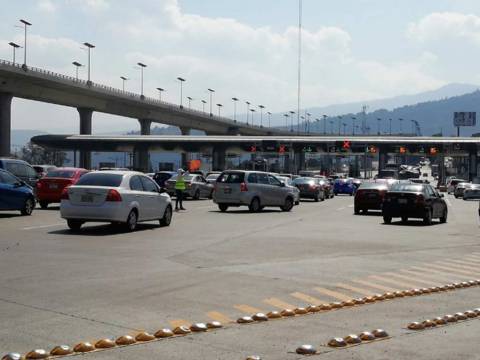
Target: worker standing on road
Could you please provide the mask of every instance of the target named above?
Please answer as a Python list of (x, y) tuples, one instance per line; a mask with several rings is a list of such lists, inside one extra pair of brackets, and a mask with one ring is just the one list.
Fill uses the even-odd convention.
[(183, 207), (183, 193), (186, 189), (185, 178), (185, 173), (183, 169), (178, 169), (177, 174), (175, 185), (176, 196), (175, 211), (183, 210), (187, 210)]

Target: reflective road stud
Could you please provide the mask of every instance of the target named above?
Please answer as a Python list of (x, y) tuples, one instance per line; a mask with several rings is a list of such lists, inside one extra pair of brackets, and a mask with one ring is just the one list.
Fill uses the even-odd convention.
[(130, 345), (136, 343), (136, 341), (132, 336), (128, 335), (124, 335), (116, 339), (116, 344), (121, 346)]
[(237, 319), (237, 323), (241, 324), (245, 324), (254, 322), (253, 318), (249, 316), (243, 316), (245, 317), (240, 317), (242, 318)]
[(174, 334), (179, 335), (185, 335), (191, 333), (191, 331), (188, 327), (184, 326), (181, 326), (177, 327), (173, 330)]
[(26, 354), (25, 358), (28, 359), (44, 359), (48, 357), (49, 356), (47, 352), (43, 349), (35, 349)]
[(154, 336), (157, 338), (165, 338), (172, 337), (174, 334), (172, 330), (170, 329), (164, 328), (166, 329), (161, 329), (156, 332), (155, 332)]
[(381, 329), (376, 329), (372, 331), (372, 334), (377, 338), (385, 338), (389, 336), (387, 332), (385, 330)]
[(65, 345), (55, 346), (50, 352), (50, 355), (55, 356), (62, 356), (69, 355), (73, 353), (73, 349), (69, 347), (71, 346)]
[(102, 339), (96, 342), (95, 344), (95, 348), (99, 349), (103, 349), (112, 348), (116, 346), (116, 344), (112, 339), (108, 339)]
[(204, 332), (208, 330), (206, 324), (202, 323), (196, 323), (192, 325), (191, 324), (190, 330), (193, 332)]
[(282, 317), (281, 313), (277, 311), (272, 311), (267, 314), (267, 315), (269, 319), (277, 319)]
[(345, 347), (347, 344), (343, 338), (333, 338), (328, 342), (328, 346), (333, 347)]
[(305, 355), (313, 355), (317, 353), (317, 350), (311, 345), (302, 345), (296, 349), (296, 353), (298, 354)]
[(21, 354), (12, 352), (13, 353), (9, 353), (2, 357), (2, 360), (21, 360), (22, 357)]
[(147, 332), (140, 332), (140, 333), (136, 335), (135, 339), (138, 341), (143, 342), (151, 341), (155, 339), (155, 336)]
[(213, 322), (208, 322), (207, 325), (208, 329), (218, 329), (223, 327), (222, 323), (218, 321), (211, 321)]
[(362, 332), (359, 336), (362, 341), (371, 341), (376, 339), (375, 335), (374, 335), (370, 332), (369, 332), (365, 331), (367, 332)]
[(357, 344), (361, 343), (362, 340), (357, 335), (353, 334), (346, 336), (344, 340), (345, 340), (346, 343), (351, 345), (352, 344)]
[(94, 351), (95, 349), (95, 347), (89, 342), (84, 342), (77, 344), (74, 348), (74, 352), (81, 353)]
[(254, 355), (250, 355), (252, 356), (249, 356), (245, 359), (248, 360), (262, 360), (260, 356)]
[(408, 329), (415, 330), (423, 330), (425, 327), (423, 323), (417, 322), (413, 322), (408, 325)]

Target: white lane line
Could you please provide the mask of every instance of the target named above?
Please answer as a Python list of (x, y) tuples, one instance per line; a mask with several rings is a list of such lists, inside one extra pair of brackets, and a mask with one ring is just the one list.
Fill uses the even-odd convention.
[(347, 206), (349, 207), (347, 208), (353, 208), (355, 206), (352, 204)]
[(38, 226), (26, 227), (22, 228), (22, 230), (29, 230), (40, 229), (44, 228), (55, 227), (63, 225), (65, 225), (65, 223), (58, 223), (56, 224), (42, 225)]
[(341, 211), (347, 208), (343, 207), (341, 207), (335, 210), (340, 211)]
[(448, 198), (445, 198), (445, 200), (448, 206), (451, 207), (452, 207), (452, 204)]

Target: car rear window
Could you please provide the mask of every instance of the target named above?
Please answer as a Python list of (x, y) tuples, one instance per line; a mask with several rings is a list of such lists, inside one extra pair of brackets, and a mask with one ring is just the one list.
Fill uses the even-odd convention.
[(217, 182), (226, 183), (240, 183), (244, 182), (245, 174), (243, 173), (223, 173), (218, 177)]
[(359, 190), (370, 189), (376, 189), (380, 190), (387, 189), (387, 186), (383, 183), (362, 183), (359, 188)]
[(296, 184), (308, 184), (313, 183), (316, 181), (312, 178), (305, 177), (302, 177), (294, 179), (293, 183)]
[(424, 190), (424, 186), (415, 184), (396, 184), (392, 186), (391, 191), (414, 192), (423, 192)]
[(51, 170), (53, 171), (49, 171), (45, 177), (50, 178), (73, 178), (76, 172), (75, 171), (67, 170)]
[[(184, 181), (191, 181), (194, 177), (196, 175), (188, 175), (184, 176)], [(170, 178), (168, 179), (173, 181), (174, 179), (176, 182), (176, 178), (179, 176), (176, 174), (174, 175)]]
[(76, 185), (93, 186), (97, 186), (118, 187), (121, 183), (124, 175), (118, 174), (96, 173), (89, 173), (80, 178)]

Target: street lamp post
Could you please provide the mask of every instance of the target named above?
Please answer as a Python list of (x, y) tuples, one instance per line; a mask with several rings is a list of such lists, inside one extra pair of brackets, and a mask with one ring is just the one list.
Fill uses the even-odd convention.
[(192, 100), (194, 100), (192, 97), (188, 96), (187, 98), (189, 102), (188, 104), (188, 108), (191, 109), (191, 104)]
[(182, 110), (183, 106), (183, 83), (187, 80), (181, 77), (177, 77), (177, 79), (180, 83), (180, 107)]
[(217, 104), (216, 104), (218, 108), (218, 115), (220, 118), (221, 114), (221, 109), (223, 106), (223, 105), (219, 103)]
[(207, 102), (207, 101), (202, 99), (201, 101), (202, 103), (202, 109), (205, 114), (205, 105)]
[(329, 116), (325, 115), (321, 115), (323, 116), (323, 134), (326, 135), (327, 130), (326, 132), (327, 125), (326, 127), (327, 121), (327, 117)]
[(16, 62), (16, 49), (20, 48), (20, 45), (17, 44), (13, 42), (9, 42), (9, 45), (12, 46), (13, 52), (13, 62), (14, 66)]
[(295, 111), (291, 111), (289, 112), (291, 115), (291, 127), (290, 131), (293, 132), (294, 130), (294, 119)]
[(283, 115), (285, 118), (285, 126), (287, 132), (288, 130), (288, 121), (289, 115), (290, 114), (286, 113)]
[(341, 128), (342, 120), (342, 116), (338, 116), (338, 134), (340, 137), (341, 133)]
[(24, 24), (24, 64), (23, 64), (26, 68), (27, 64), (27, 27), (32, 25), (31, 23), (23, 19), (20, 19), (20, 22)]
[(239, 99), (235, 97), (232, 97), (233, 102), (234, 106), (234, 121), (236, 121), (237, 105), (237, 101), (238, 103)]
[(333, 120), (329, 120), (330, 126), (330, 132), (332, 136), (334, 133), (333, 126), (334, 122)]
[(268, 126), (270, 129), (271, 125), (271, 117), (272, 113), (271, 112), (267, 112), (268, 118), (268, 124), (269, 124)]
[(122, 91), (125, 91), (125, 82), (129, 80), (130, 79), (124, 76), (120, 76), (120, 78), (122, 81)]
[(266, 107), (263, 105), (258, 105), (258, 106), (260, 109), (261, 119), (260, 123), (260, 127), (263, 127), (263, 109)]
[(344, 135), (346, 135), (346, 131), (347, 123), (342, 123), (344, 130)]
[(250, 111), (252, 114), (251, 119), (251, 123), (253, 127), (254, 125), (254, 117), (255, 109), (251, 108), (253, 109), (250, 109)]
[(159, 91), (159, 100), (162, 101), (162, 93), (166, 90), (160, 87), (155, 88)]
[(140, 62), (139, 62), (136, 64), (140, 67), (141, 73), (141, 98), (144, 98), (144, 68), (145, 68), (148, 66)]
[(390, 117), (389, 122), (389, 133), (391, 137), (392, 134), (392, 120)]
[(380, 137), (381, 133), (381, 123), (382, 119), (381, 118), (377, 118), (378, 124), (377, 135), (379, 135)]
[(91, 49), (95, 48), (95, 46), (90, 43), (86, 42), (83, 44), (87, 47), (88, 55), (88, 79), (87, 84), (91, 84)]
[(400, 135), (402, 135), (403, 131), (403, 120), (404, 120), (403, 118), (399, 118), (400, 126)]
[(213, 116), (213, 93), (216, 91), (210, 88), (208, 90), (210, 94), (210, 116)]
[(355, 123), (356, 117), (352, 117), (352, 135), (355, 136)]
[(78, 81), (79, 75), (79, 68), (84, 65), (82, 65), (82, 64), (76, 61), (75, 61), (71, 63), (75, 66), (76, 74), (76, 81)]
[(412, 125), (412, 136), (415, 136), (415, 120), (410, 120)]
[(247, 119), (246, 123), (247, 125), (249, 124), (249, 120), (250, 106), (251, 103), (248, 101), (245, 102), (247, 106)]

